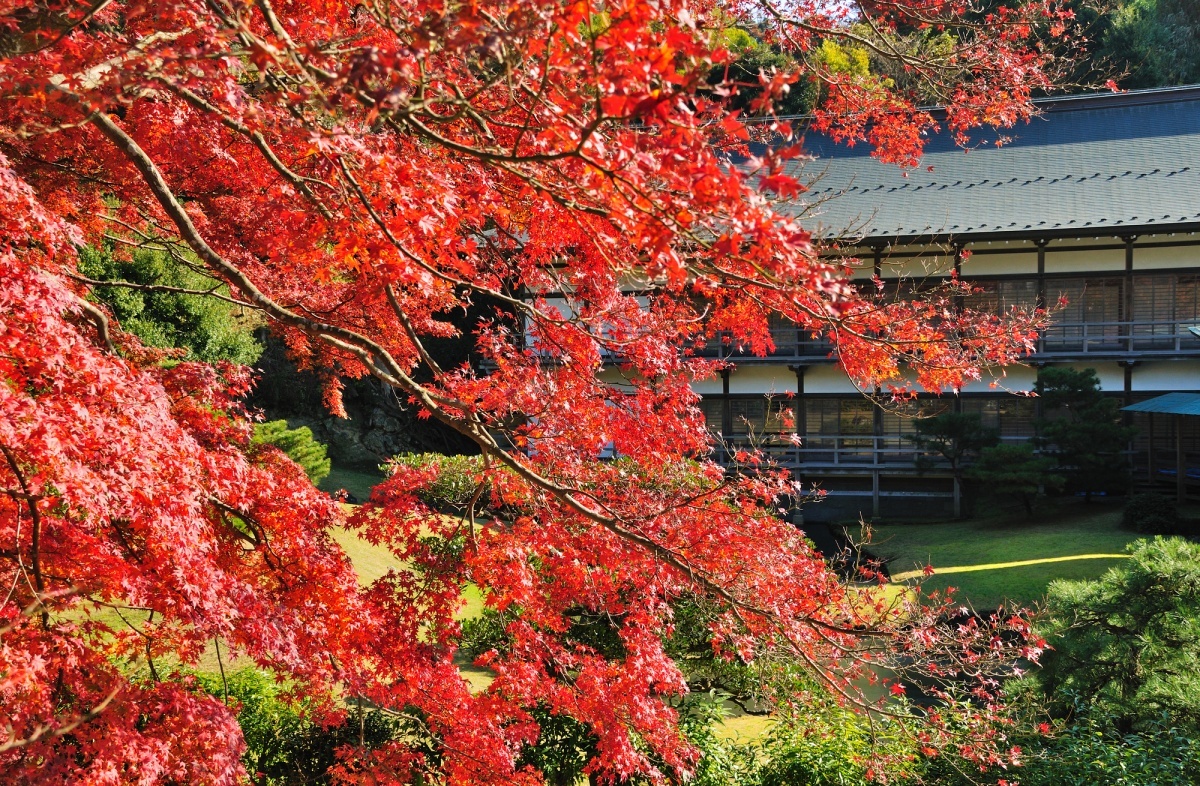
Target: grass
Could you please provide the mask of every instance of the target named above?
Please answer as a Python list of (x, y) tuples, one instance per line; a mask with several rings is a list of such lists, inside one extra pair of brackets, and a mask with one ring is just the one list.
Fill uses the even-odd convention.
[(327, 477), (320, 482), (319, 489), (331, 493), (343, 489), (351, 493), (360, 501), (368, 500), (372, 488), (384, 479), (383, 473), (376, 467), (365, 465), (358, 466), (350, 465), (343, 466), (334, 465)]
[(927, 590), (957, 587), (959, 597), (980, 610), (995, 608), (1007, 600), (1023, 605), (1035, 604), (1043, 598), (1050, 582), (1056, 579), (1094, 579), (1124, 559), (1126, 545), (1141, 536), (1120, 528), (1121, 510), (1113, 503), (1085, 503), (1073, 501), (1039, 513), (1032, 519), (997, 514), (969, 521), (932, 524), (891, 524), (874, 527), (872, 551), (887, 562), (894, 580), (910, 581), (922, 575), (924, 566), (931, 564), (936, 572), (924, 584)]

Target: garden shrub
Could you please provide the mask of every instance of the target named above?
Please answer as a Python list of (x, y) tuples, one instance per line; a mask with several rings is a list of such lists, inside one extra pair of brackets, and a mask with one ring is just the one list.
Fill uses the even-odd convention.
[[(465, 511), (477, 492), (483, 467), (482, 456), (477, 456), (405, 453), (393, 457), (389, 469), (389, 474), (394, 474), (397, 468), (404, 467), (419, 470), (433, 469), (435, 475), (432, 481), (415, 489), (418, 498), (435, 509), (457, 512)], [(485, 488), (479, 499), (486, 505), (490, 500), (489, 490)]]
[[(255, 322), (241, 317), (242, 308), (226, 300), (177, 292), (134, 289), (113, 284), (93, 287), (91, 298), (104, 304), (116, 319), (122, 329), (137, 336), (146, 346), (184, 349), (183, 359), (216, 362), (225, 360), (244, 365), (254, 364), (264, 349), (255, 339), (253, 332)], [(163, 252), (144, 249), (135, 250), (127, 259), (115, 256), (106, 249), (82, 248), (80, 252), (79, 273), (95, 280), (121, 282), (150, 287), (171, 287), (184, 290), (209, 291), (228, 296), (227, 286), (182, 264)]]
[(305, 426), (289, 430), (287, 420), (276, 420), (257, 424), (254, 429), (251, 445), (272, 445), (280, 450), (301, 467), (314, 485), (329, 475), (332, 466), (325, 445), (315, 440), (311, 429)]
[(1200, 786), (1200, 743), (1191, 733), (1174, 726), (1165, 716), (1148, 720), (1139, 731), (1123, 734), (1114, 729), (1114, 719), (1099, 709), (1082, 707), (1074, 720), (1051, 734), (1025, 735), (1016, 741), (1024, 753), (1021, 766), (984, 775), (972, 764), (958, 760), (952, 755), (927, 761), (921, 783), (942, 786), (993, 786), (997, 784), (1028, 786)]
[(1181, 531), (1181, 522), (1175, 502), (1164, 495), (1153, 493), (1140, 493), (1130, 497), (1124, 509), (1122, 523), (1125, 528), (1149, 535), (1170, 535)]
[(218, 674), (204, 673), (196, 675), (197, 684), (207, 693), (238, 707), (237, 720), (247, 746), (242, 758), (251, 782), (260, 786), (322, 786), (333, 783), (328, 771), (337, 763), (337, 750), (344, 746), (362, 744), (368, 748), (376, 748), (395, 737), (398, 730), (397, 722), (377, 710), (367, 710), (360, 716), (354, 708), (339, 725), (323, 727), (312, 722), (306, 715), (303, 703), (287, 700), (284, 687), (270, 673), (251, 667), (229, 672), (224, 679)]
[(1075, 711), (1075, 696), (1087, 696), (1091, 704), (1115, 718), (1120, 731), (1129, 732), (1166, 715), (1174, 724), (1200, 734), (1200, 546), (1182, 539), (1158, 537), (1130, 544), (1130, 558), (1093, 581), (1054, 581), (1050, 586), (1041, 631), (1051, 646), (1036, 677), (1053, 711), (1064, 717)]

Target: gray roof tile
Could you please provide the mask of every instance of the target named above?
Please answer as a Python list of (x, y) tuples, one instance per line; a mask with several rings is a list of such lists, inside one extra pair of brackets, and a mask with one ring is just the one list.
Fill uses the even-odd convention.
[(801, 221), (819, 235), (854, 234), (876, 239), (959, 236), (1026, 235), (1073, 229), (1094, 230), (1193, 224), (1200, 218), (1200, 89), (1187, 88), (1047, 101), (1042, 116), (1002, 133), (1011, 140), (997, 148), (995, 131), (979, 132), (970, 151), (957, 148), (945, 133), (931, 137), (919, 169), (905, 170), (875, 161), (863, 145), (850, 148), (812, 134), (804, 142), (817, 159), (791, 169), (813, 183), (811, 191), (785, 211), (796, 213), (806, 203), (815, 207)]

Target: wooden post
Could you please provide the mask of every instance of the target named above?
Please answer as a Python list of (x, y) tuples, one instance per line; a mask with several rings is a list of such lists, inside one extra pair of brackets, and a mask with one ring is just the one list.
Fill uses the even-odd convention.
[(1184, 457), (1182, 428), (1183, 424), (1183, 415), (1175, 415), (1174, 420), (1176, 436), (1176, 481), (1177, 503), (1183, 504), (1185, 500), (1185, 464)]
[(880, 514), (880, 470), (877, 468), (872, 471), (872, 514), (874, 518), (879, 518)]
[(1156, 441), (1154, 423), (1154, 412), (1148, 412), (1148, 482), (1153, 485), (1156, 478)]
[(872, 399), (873, 409), (872, 414), (873, 418), (872, 427), (872, 462), (873, 466), (872, 473), (872, 509), (874, 518), (878, 518), (880, 514), (880, 481), (882, 457), (883, 435), (883, 412), (879, 402), (881, 388), (876, 385)]

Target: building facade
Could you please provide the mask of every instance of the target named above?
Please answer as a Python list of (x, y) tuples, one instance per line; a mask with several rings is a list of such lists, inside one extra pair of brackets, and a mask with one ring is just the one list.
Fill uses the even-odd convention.
[[(754, 443), (803, 481), (824, 488), (827, 500), (804, 511), (813, 520), (948, 514), (953, 484), (948, 468), (918, 469), (913, 446), (914, 417), (944, 411), (975, 412), (1007, 442), (1031, 439), (1041, 403), (1035, 398), (1013, 394), (1032, 390), (1038, 368), (1054, 363), (1095, 370), (1105, 391), (1127, 405), (1168, 392), (1200, 390), (1200, 329), (1200, 86), (1047, 100), (1035, 120), (1005, 132), (1005, 145), (996, 146), (996, 134), (979, 136), (967, 152), (940, 135), (930, 140), (920, 169), (906, 171), (876, 162), (861, 148), (845, 148), (816, 137), (806, 141), (816, 158), (801, 174), (814, 182), (802, 219), (817, 235), (854, 237), (845, 253), (859, 260), (856, 276), (865, 281), (877, 275), (897, 297), (955, 273), (978, 289), (963, 305), (995, 311), (1046, 304), (1058, 307), (1027, 364), (1009, 368), (954, 395), (924, 396), (907, 408), (879, 406), (850, 383), (825, 343), (782, 321), (774, 326), (775, 351), (759, 358), (716, 343), (708, 349), (735, 364), (727, 373), (698, 387), (707, 421), (733, 447)], [(1141, 483), (1172, 482), (1176, 439), (1172, 420), (1138, 413), (1127, 415), (1140, 432), (1127, 455)], [(1186, 423), (1183, 438), (1190, 466), (1200, 466), (1200, 427)]]

